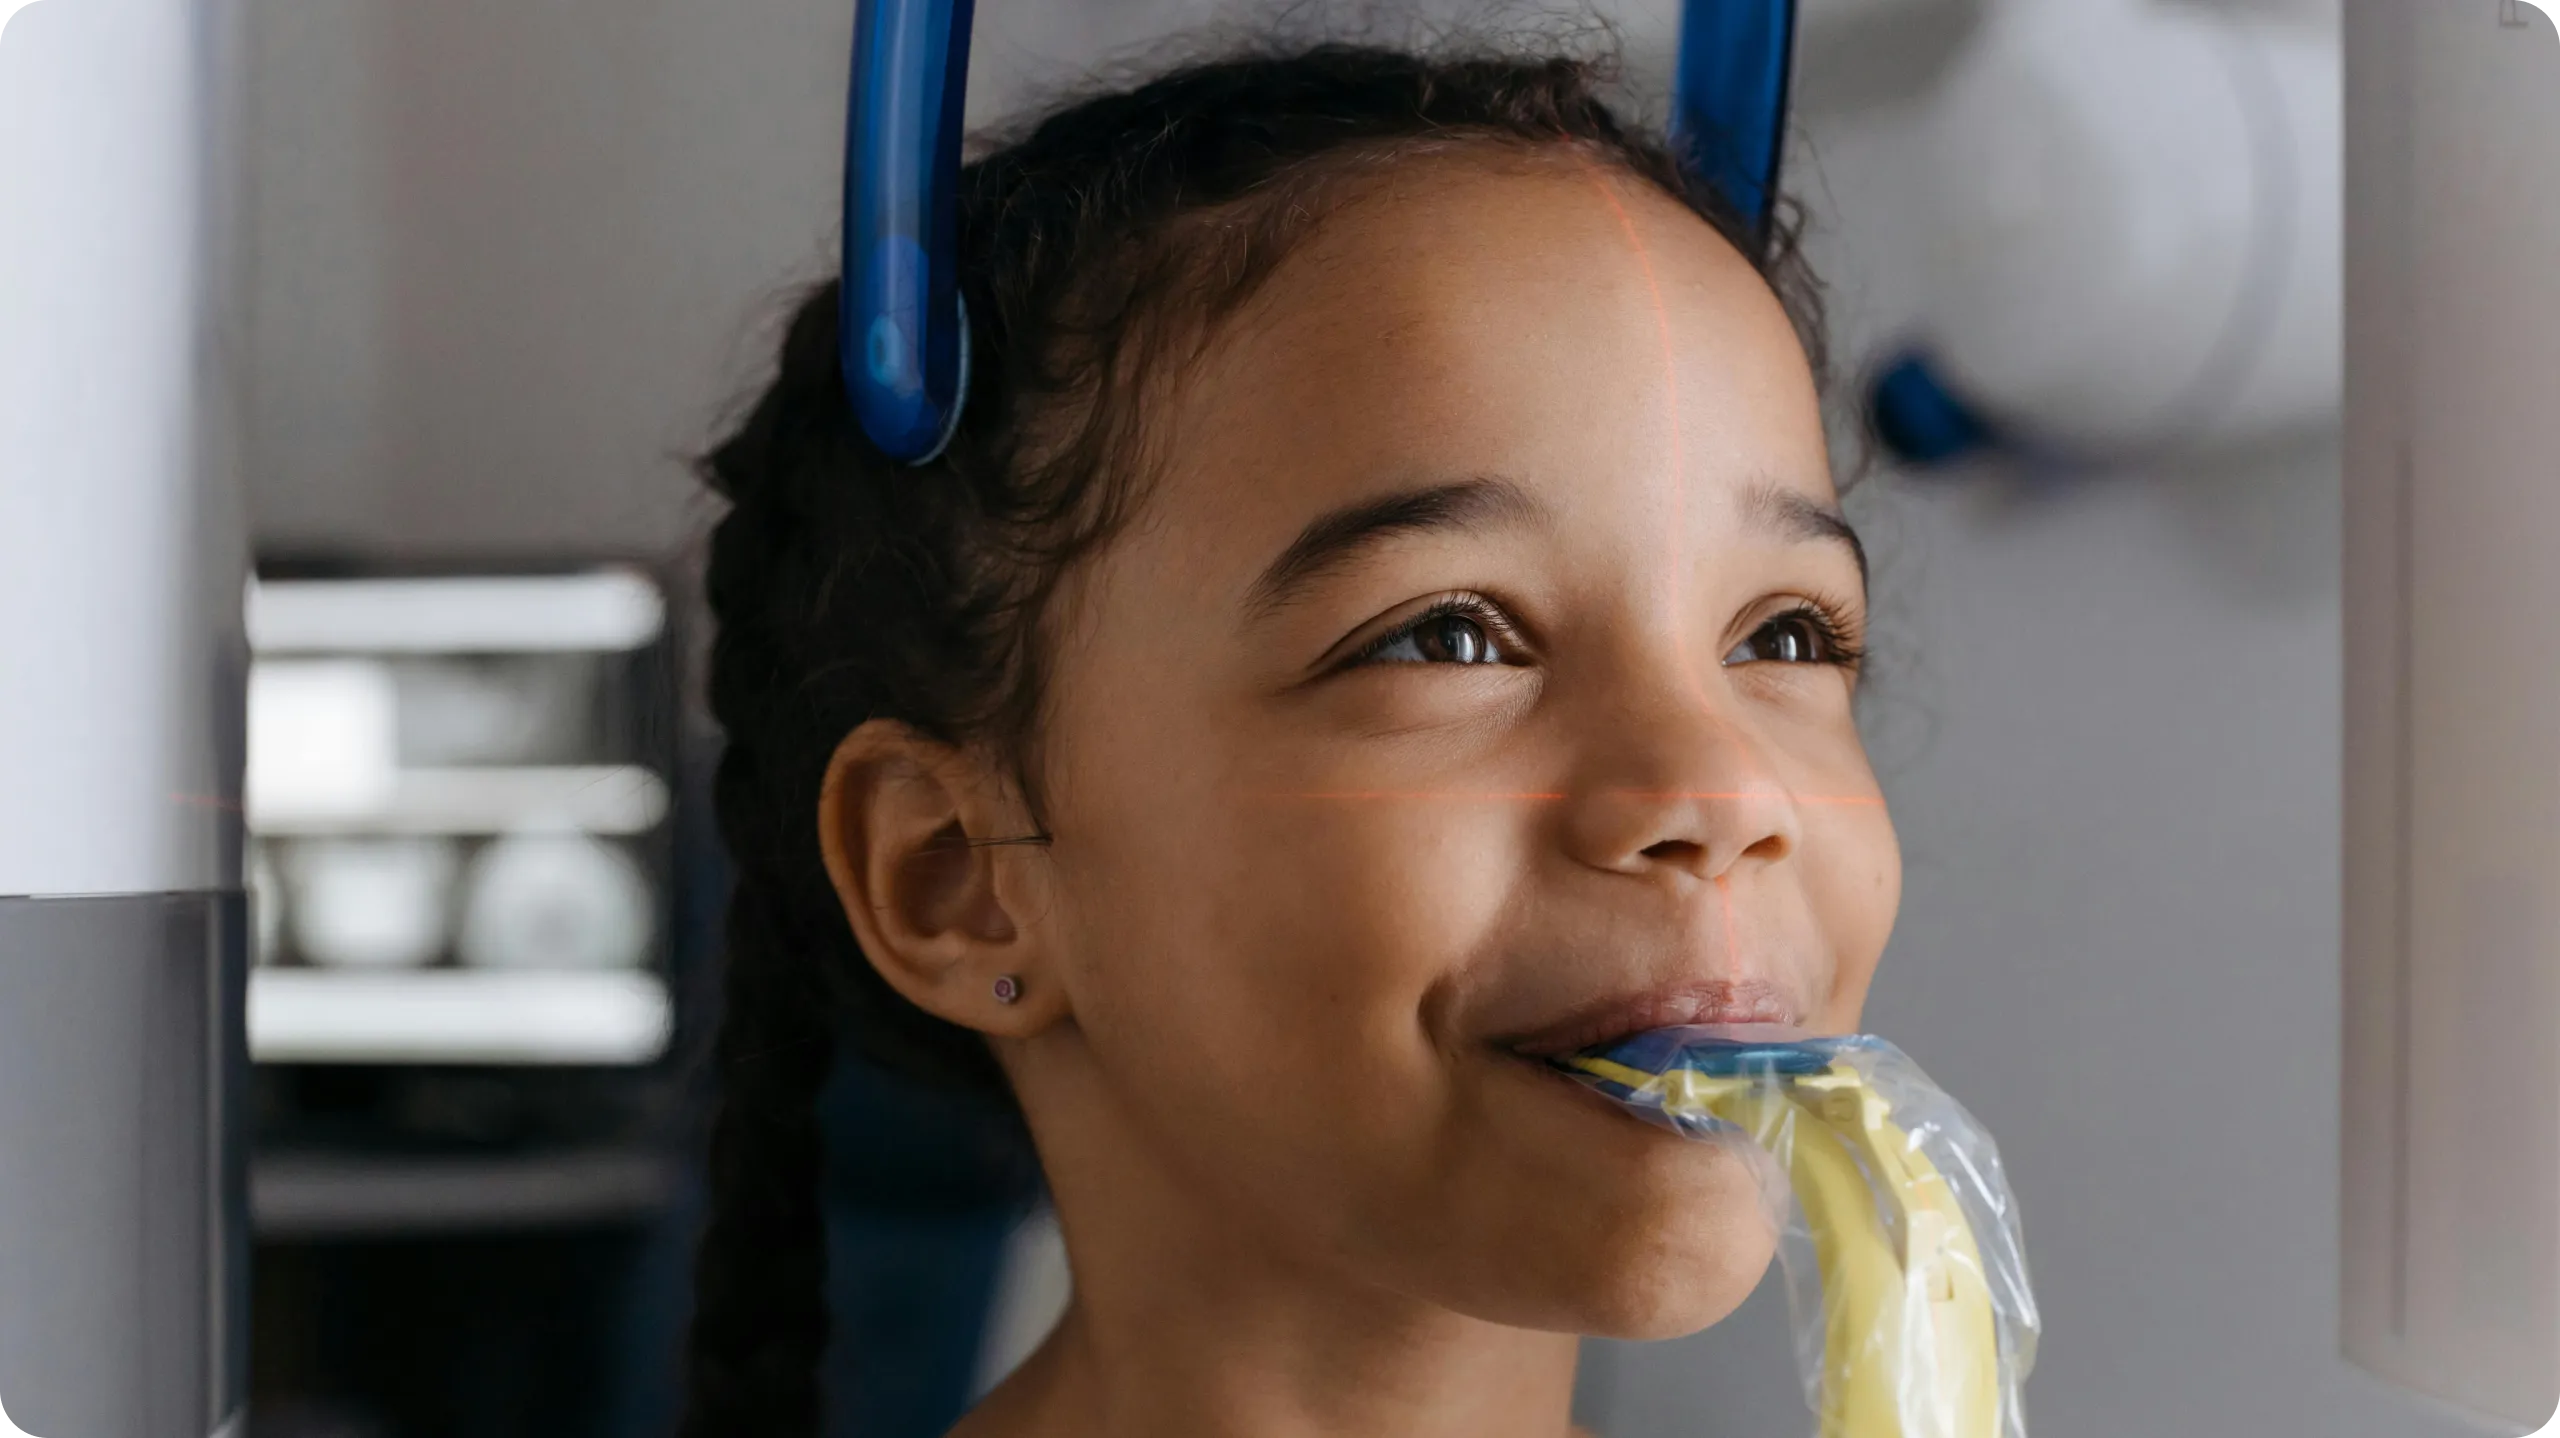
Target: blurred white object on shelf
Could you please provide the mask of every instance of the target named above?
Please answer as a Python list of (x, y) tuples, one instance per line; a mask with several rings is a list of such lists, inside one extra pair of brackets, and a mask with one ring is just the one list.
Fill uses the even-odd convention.
[(482, 849), (470, 869), (457, 947), (459, 960), (470, 967), (498, 969), (612, 970), (637, 967), (646, 961), (655, 932), (652, 888), (638, 866), (614, 846), (577, 834), (524, 833), (502, 837)]
[(393, 789), (397, 764), (396, 694), (388, 670), (378, 662), (361, 658), (261, 661), (252, 666), (248, 686), (248, 753), (244, 784), (249, 826), (257, 830), (259, 813), (274, 810), (320, 816), (352, 816), (381, 806)]
[(456, 845), (451, 840), (417, 837), (316, 839), (295, 845), (283, 865), (292, 891), (293, 933), (301, 956), (315, 965), (350, 968), (414, 967), (430, 963), (443, 953), (449, 935), (453, 888), (460, 861)]
[(399, 746), (402, 762), (408, 766), (533, 765), (569, 762), (592, 749), (595, 700), (599, 685), (597, 656), (581, 654), (409, 657), (392, 666), (399, 711)]

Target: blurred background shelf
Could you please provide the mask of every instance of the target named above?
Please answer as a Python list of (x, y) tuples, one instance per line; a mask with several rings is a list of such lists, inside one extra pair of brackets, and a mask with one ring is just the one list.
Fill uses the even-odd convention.
[(655, 829), (669, 814), (668, 784), (650, 769), (633, 765), (557, 765), (408, 768), (393, 771), (380, 794), (345, 803), (318, 802), (289, 790), (280, 796), (252, 792), (246, 818), (253, 832), (273, 837), (361, 834), (438, 835), (496, 834), (526, 828), (617, 836), (640, 835)]
[(675, 1015), (666, 984), (654, 974), (478, 971), (463, 969), (375, 972), (264, 968), (251, 975), (247, 1019), (252, 1058), (262, 1063), (377, 1063), (537, 1065), (642, 1063), (658, 1057), (668, 1043)]
[(629, 651), (653, 642), (666, 627), (667, 607), (660, 589), (644, 574), (609, 567), (574, 573), (539, 575), (481, 575), (310, 580), (261, 580), (250, 587), (244, 616), (250, 644), (261, 653), (561, 653)]
[(290, 1153), (262, 1156), (252, 1173), (251, 1190), (253, 1225), (261, 1239), (336, 1239), (404, 1234), (452, 1234), (651, 1221), (677, 1196), (682, 1171), (672, 1156), (636, 1147), (496, 1157), (353, 1156), (334, 1153)]

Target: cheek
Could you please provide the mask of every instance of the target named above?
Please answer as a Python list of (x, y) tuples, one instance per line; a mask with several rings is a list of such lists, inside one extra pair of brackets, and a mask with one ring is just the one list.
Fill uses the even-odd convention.
[(1879, 806), (1842, 806), (1816, 813), (1806, 825), (1804, 877), (1808, 906), (1836, 965), (1830, 999), (1823, 1016), (1826, 1028), (1854, 1029), (1898, 915), (1903, 877), (1898, 842), (1887, 812)]
[(1463, 823), (1455, 805), (1359, 796), (1264, 771), (1248, 777), (1213, 753), (1185, 764), (1168, 745), (1124, 763), (1113, 789), (1077, 809), (1075, 843), (1061, 853), (1079, 867), (1070, 885), (1094, 934), (1113, 938), (1106, 966), (1176, 972), (1218, 1008), (1248, 1002), (1255, 1013), (1313, 1005), (1332, 1011), (1398, 1007), (1408, 1023), (1423, 992), (1474, 946), (1518, 864), (1503, 824)]
[(1362, 1184), (1387, 1194), (1419, 1177), (1406, 1171), (1451, 1122), (1448, 1068), (1427, 1027), (1432, 997), (1484, 949), (1521, 866), (1526, 820), (1466, 811), (1462, 804), (1374, 797), (1308, 767), (1292, 773), (1288, 749), (1196, 712), (1183, 723), (1138, 714), (1057, 748), (1063, 762), (1056, 789), (1062, 932), (1080, 1031), (1117, 1098), (1164, 1142), (1223, 1178), (1340, 1179), (1342, 1199), (1357, 1205)]

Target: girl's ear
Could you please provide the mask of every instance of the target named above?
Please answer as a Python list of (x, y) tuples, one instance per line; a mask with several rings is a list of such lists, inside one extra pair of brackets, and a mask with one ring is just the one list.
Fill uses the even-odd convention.
[(1030, 816), (984, 760), (894, 721), (872, 719), (845, 736), (830, 761), (818, 807), (821, 846), (829, 876), (864, 954), (893, 989), (927, 1013), (994, 1037), (1027, 1038), (1065, 1017), (1069, 1010), (1050, 974), (1042, 935), (1017, 921), (1022, 883), (1000, 883), (999, 864), (1021, 867), (1022, 847), (998, 842), (1032, 833)]

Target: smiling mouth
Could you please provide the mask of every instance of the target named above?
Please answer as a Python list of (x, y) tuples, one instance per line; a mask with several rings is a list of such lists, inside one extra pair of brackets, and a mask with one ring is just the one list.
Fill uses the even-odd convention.
[(1805, 1016), (1801, 1007), (1775, 985), (1755, 980), (1690, 981), (1608, 999), (1587, 1007), (1546, 1028), (1496, 1041), (1498, 1046), (1515, 1056), (1544, 1064), (1655, 1029), (1691, 1025), (1765, 1025), (1802, 1027)]

